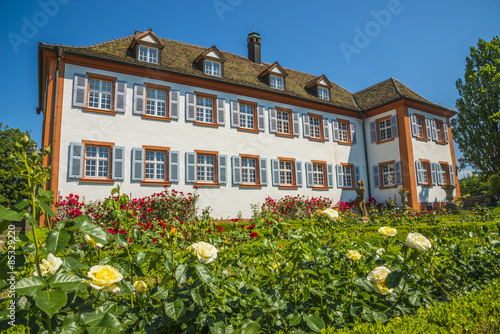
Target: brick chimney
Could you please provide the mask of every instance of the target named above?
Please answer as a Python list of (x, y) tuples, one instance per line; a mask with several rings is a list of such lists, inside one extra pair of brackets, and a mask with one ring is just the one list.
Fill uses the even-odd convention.
[(260, 64), (261, 62), (261, 39), (260, 34), (256, 33), (257, 32), (253, 32), (248, 34), (247, 40), (248, 54), (248, 59), (255, 63)]

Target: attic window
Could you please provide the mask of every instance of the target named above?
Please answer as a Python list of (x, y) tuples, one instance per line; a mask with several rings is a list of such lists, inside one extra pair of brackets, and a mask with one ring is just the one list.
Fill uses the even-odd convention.
[(158, 64), (158, 49), (145, 46), (141, 45), (139, 45), (139, 60), (142, 61)]
[(270, 77), (270, 84), (271, 88), (280, 89), (280, 90), (284, 90), (284, 81), (283, 77), (280, 77), (272, 75)]
[(318, 98), (320, 99), (327, 100), (328, 102), (329, 98), (329, 89), (321, 87), (318, 87)]
[(205, 59), (205, 74), (210, 75), (221, 77), (221, 63), (208, 60)]

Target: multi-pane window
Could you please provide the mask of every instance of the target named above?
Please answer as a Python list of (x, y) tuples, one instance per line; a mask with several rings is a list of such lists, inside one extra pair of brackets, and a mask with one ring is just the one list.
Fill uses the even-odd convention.
[(270, 78), (270, 82), (271, 88), (280, 89), (280, 90), (284, 90), (284, 79), (281, 77), (271, 75)]
[(198, 182), (215, 182), (215, 156), (213, 155), (197, 154), (197, 178)]
[(110, 153), (110, 148), (108, 147), (91, 146), (87, 145), (85, 148), (85, 177), (92, 178), (109, 178)]
[(350, 188), (354, 187), (353, 186), (352, 177), (352, 170), (351, 166), (342, 166), (343, 170), (343, 187)]
[(443, 141), (443, 137), (442, 124), (440, 122), (436, 122), (435, 124), (436, 132), (436, 140), (437, 142), (441, 142)]
[(324, 165), (322, 164), (313, 164), (313, 185), (316, 186), (324, 186)]
[(145, 154), (145, 180), (165, 181), (166, 159), (166, 153), (161, 151), (151, 151), (147, 150)]
[(321, 138), (321, 122), (320, 118), (316, 117), (310, 117), (310, 137), (315, 138)]
[(280, 133), (285, 134), (289, 134), (290, 132), (290, 114), (287, 112), (281, 111), (277, 111), (277, 132)]
[(213, 123), (213, 99), (209, 98), (201, 97), (197, 97), (197, 116), (196, 120), (199, 122), (209, 123)]
[(288, 185), (292, 186), (293, 184), (293, 171), (292, 162), (290, 161), (280, 161), (280, 183), (283, 187), (283, 185)]
[(382, 169), (382, 181), (383, 186), (391, 186), (395, 185), (395, 173), (394, 164), (384, 164), (386, 165), (382, 165), (381, 169)]
[(241, 161), (241, 167), (242, 183), (247, 184), (257, 184), (257, 160), (254, 158), (242, 158)]
[(429, 184), (429, 172), (428, 174), (429, 168), (429, 163), (427, 162), (421, 162), (422, 181), (422, 184)]
[(254, 129), (254, 108), (253, 106), (240, 104), (240, 127), (244, 128), (253, 129)]
[(423, 138), (424, 136), (424, 119), (423, 119), (420, 117), (416, 117), (416, 121), (417, 137), (419, 138)]
[(205, 74), (217, 76), (221, 77), (221, 63), (217, 62), (209, 61), (210, 60), (205, 60)]
[(140, 45), (139, 48), (139, 60), (148, 62), (153, 63), (158, 63), (158, 49), (148, 47)]
[(438, 173), (440, 173), (440, 176), (442, 184), (447, 184), (448, 182), (448, 177), (447, 179), (448, 171), (448, 165), (444, 164), (438, 164)]
[(329, 100), (329, 90), (325, 88), (319, 87), (318, 88), (318, 98), (325, 100)]
[(379, 121), (379, 137), (381, 141), (387, 140), (392, 138), (391, 125), (390, 119), (386, 119), (386, 120)]
[(147, 88), (147, 93), (146, 114), (153, 116), (166, 117), (166, 91), (153, 89)]
[(348, 143), (349, 139), (348, 134), (348, 124), (343, 122), (338, 122), (339, 128), (339, 142), (341, 142)]
[(88, 106), (91, 108), (97, 108), (102, 109), (111, 110), (112, 90), (112, 82), (95, 79), (89, 79), (89, 97)]

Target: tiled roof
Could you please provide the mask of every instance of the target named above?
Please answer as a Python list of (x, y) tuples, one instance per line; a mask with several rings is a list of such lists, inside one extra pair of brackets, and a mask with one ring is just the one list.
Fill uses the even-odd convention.
[(317, 76), (285, 68), (284, 69), (288, 75), (286, 79), (286, 91), (277, 90), (270, 87), (259, 79), (259, 74), (272, 64), (267, 63), (257, 64), (245, 57), (222, 51), (221, 52), (227, 60), (224, 64), (224, 77), (215, 77), (206, 74), (194, 65), (194, 60), (208, 48), (162, 38), (158, 38), (165, 46), (162, 51), (160, 64), (146, 63), (138, 60), (127, 52), (134, 38), (143, 32), (136, 32), (136, 34), (88, 46), (69, 46), (40, 43), (40, 47), (49, 48), (60, 46), (67, 52), (145, 66), (193, 76), (202, 77), (278, 93), (326, 104), (358, 112), (362, 110), (368, 110), (391, 102), (401, 98), (406, 97), (422, 102), (447, 109), (430, 102), (395, 80), (390, 79), (354, 94), (330, 81), (332, 101), (321, 100), (311, 94), (305, 87), (319, 77)]

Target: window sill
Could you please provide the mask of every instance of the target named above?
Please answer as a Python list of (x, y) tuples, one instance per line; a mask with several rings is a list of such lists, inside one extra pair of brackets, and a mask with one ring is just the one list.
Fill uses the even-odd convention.
[(423, 137), (417, 137), (414, 139), (421, 141), (427, 142), (430, 140)]
[(392, 141), (394, 141), (394, 138), (389, 138), (391, 139), (387, 139), (383, 141), (377, 141), (376, 143), (377, 145), (380, 144), (386, 143)]
[(276, 136), (284, 137), (293, 138), (296, 136), (292, 134), (288, 134), (280, 133), (276, 132)]
[(342, 142), (338, 141), (337, 143), (340, 145), (352, 146), (353, 145), (352, 142)]
[(196, 125), (209, 127), (213, 127), (218, 128), (219, 126), (218, 124), (212, 123), (207, 123), (196, 121), (194, 121), (193, 124)]
[(147, 180), (143, 180), (142, 182), (141, 180), (141, 185), (154, 185), (165, 186), (169, 186), (172, 184), (168, 181), (159, 181)]
[(239, 131), (250, 132), (255, 133), (259, 133), (260, 131), (256, 129), (252, 129), (248, 128), (238, 127), (237, 130)]
[(396, 185), (391, 185), (389, 186), (380, 186), (379, 190), (380, 189), (391, 189), (399, 187)]
[(325, 191), (329, 190), (329, 187), (325, 186), (314, 186), (313, 185), (312, 190), (316, 190)]
[(262, 188), (262, 185), (258, 184), (240, 184), (239, 187), (242, 188), (258, 188), (258, 189)]
[(142, 118), (145, 119), (157, 120), (161, 121), (165, 121), (170, 122), (171, 120), (171, 118), (167, 117), (156, 116), (146, 115), (142, 115)]
[(299, 187), (295, 185), (289, 186), (290, 185), (285, 186), (281, 186), (281, 185), (277, 188), (280, 189), (295, 190), (299, 189), (297, 188)]
[(340, 189), (345, 190), (356, 190), (356, 188), (352, 187), (343, 187)]
[(83, 107), (85, 108), (82, 108), (83, 111), (92, 112), (108, 114), (115, 115), (117, 114), (117, 112), (112, 110), (99, 109), (95, 108)]
[(321, 142), (325, 142), (327, 141), (323, 138), (321, 138), (309, 137), (309, 140), (314, 141)]
[(444, 141), (437, 141), (434, 143), (441, 145), (446, 145), (448, 144)]
[(192, 185), (197, 187), (199, 188), (200, 187), (220, 187), (220, 183), (210, 183), (200, 182), (196, 182)]
[(116, 181), (113, 179), (102, 179), (94, 178), (96, 179), (86, 178), (80, 178), (79, 181), (81, 183), (103, 183), (112, 184)]
[(422, 184), (419, 186), (424, 187), (429, 187), (430, 188), (434, 186), (431, 184)]

